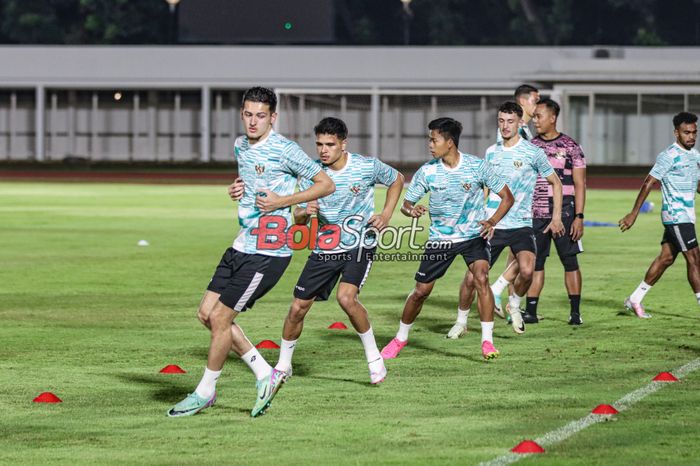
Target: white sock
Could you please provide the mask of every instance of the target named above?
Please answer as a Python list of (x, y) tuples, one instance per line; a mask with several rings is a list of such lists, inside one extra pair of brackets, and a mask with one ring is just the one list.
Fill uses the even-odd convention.
[(651, 289), (652, 285), (647, 284), (644, 280), (640, 284), (630, 297), (630, 301), (637, 304), (641, 302), (648, 291)]
[(500, 296), (504, 290), (508, 287), (509, 283), (501, 274), (494, 284), (491, 287), (493, 294), (496, 295)]
[(493, 321), (489, 322), (487, 322), (481, 321), (482, 335), (481, 339), (482, 343), (485, 341), (493, 342), (493, 333), (494, 323)]
[(515, 294), (509, 296), (510, 313), (511, 312), (519, 312), (520, 304), (522, 297)]
[(205, 367), (204, 373), (195, 391), (195, 392), (199, 397), (207, 399), (211, 398), (214, 394), (216, 389), (216, 383), (222, 371), (213, 371)]
[(400, 323), (399, 329), (396, 335), (396, 339), (400, 340), (401, 341), (407, 341), (409, 332), (413, 324), (404, 324), (401, 320)]
[(251, 350), (244, 354), (241, 358), (248, 366), (253, 372), (257, 380), (260, 380), (266, 377), (271, 373), (272, 369), (255, 347), (254, 346)]
[(470, 310), (471, 309), (463, 310), (459, 308), (458, 307), (457, 322), (465, 326), (467, 326), (468, 317)]
[(698, 304), (700, 304), (700, 293), (695, 293), (696, 301), (697, 299)]
[(364, 333), (358, 333), (364, 348), (365, 353), (368, 364), (381, 358), (371, 326), (368, 331)]
[(289, 341), (281, 338), (280, 353), (278, 362), (275, 367), (276, 369), (287, 373), (292, 366), (292, 359), (297, 340), (293, 340)]

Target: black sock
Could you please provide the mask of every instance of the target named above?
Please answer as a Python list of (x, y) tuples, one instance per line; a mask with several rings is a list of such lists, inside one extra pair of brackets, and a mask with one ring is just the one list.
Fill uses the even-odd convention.
[(579, 309), (581, 296), (579, 295), (569, 295), (570, 306), (571, 310), (570, 313), (573, 314), (580, 314), (580, 313)]
[(537, 315), (537, 307), (539, 299), (539, 297), (526, 297), (526, 308), (525, 312), (528, 314), (533, 315)]

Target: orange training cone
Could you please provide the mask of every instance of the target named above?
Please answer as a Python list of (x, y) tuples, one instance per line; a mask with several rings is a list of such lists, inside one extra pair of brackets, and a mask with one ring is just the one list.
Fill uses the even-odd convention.
[(332, 329), (345, 330), (348, 328), (344, 323), (340, 322), (334, 322), (327, 328)]
[(520, 454), (543, 453), (545, 452), (544, 448), (543, 448), (535, 442), (531, 440), (524, 440), (512, 449), (510, 450), (514, 453)]
[(261, 349), (278, 349), (281, 347), (278, 345), (274, 342), (270, 340), (263, 340), (256, 345), (256, 348)]
[(674, 375), (669, 372), (660, 372), (653, 380), (653, 381), (662, 382), (677, 382), (678, 380)]
[(607, 404), (603, 404), (596, 406), (592, 411), (593, 414), (604, 415), (612, 415), (617, 414), (620, 412), (618, 410), (611, 405)]
[(176, 373), (178, 374), (185, 373), (187, 372), (180, 367), (181, 366), (175, 365), (167, 365), (158, 372), (163, 373)]
[(35, 398), (34, 397), (33, 402), (38, 403), (58, 403), (62, 402), (62, 400), (54, 394), (51, 392), (43, 392)]

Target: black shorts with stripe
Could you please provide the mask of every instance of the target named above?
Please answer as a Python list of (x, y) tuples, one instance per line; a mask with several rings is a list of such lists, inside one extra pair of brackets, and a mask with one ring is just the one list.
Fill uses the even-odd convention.
[(423, 254), (419, 268), (415, 275), (415, 281), (422, 283), (430, 283), (444, 276), (456, 257), (461, 254), (467, 266), (478, 260), (483, 260), (488, 262), (490, 258), (488, 244), (486, 240), (480, 237), (454, 243), (446, 243), (446, 247), (426, 248)]
[(522, 251), (528, 251), (537, 254), (537, 248), (533, 227), (522, 227), (513, 229), (496, 229), (493, 236), (489, 242), (491, 259), (490, 262), (491, 267), (498, 259), (501, 253), (506, 247), (510, 247), (514, 255)]
[(324, 301), (328, 299), (338, 281), (351, 284), (361, 289), (365, 282), (370, 271), (376, 248), (369, 249), (361, 248), (335, 253), (312, 253), (309, 257), (294, 289), (294, 297), (299, 299), (308, 300)]
[(219, 299), (222, 303), (238, 312), (243, 312), (253, 307), (254, 303), (274, 287), (284, 273), (291, 260), (291, 256), (283, 257), (277, 257), (258, 254), (243, 253), (232, 248), (228, 248), (223, 255), (208, 286), (207, 290), (221, 294)]
[(676, 252), (684, 252), (698, 247), (695, 226), (693, 223), (683, 223), (679, 224), (664, 224), (664, 233), (661, 244), (668, 243), (672, 245), (675, 248)]
[(583, 245), (581, 240), (573, 241), (571, 237), (571, 229), (575, 218), (575, 209), (572, 198), (572, 202), (564, 202), (561, 219), (565, 229), (565, 234), (559, 237), (554, 238), (551, 232), (544, 233), (544, 231), (551, 222), (553, 218), (533, 218), (533, 229), (535, 234), (537, 253), (535, 271), (540, 271), (544, 270), (545, 263), (547, 258), (550, 254), (552, 240), (553, 240), (559, 257), (563, 262), (566, 257), (573, 256), (583, 252)]

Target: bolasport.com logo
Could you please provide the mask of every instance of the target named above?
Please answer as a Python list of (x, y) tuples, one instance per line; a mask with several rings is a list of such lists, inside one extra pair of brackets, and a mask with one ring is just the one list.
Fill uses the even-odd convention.
[[(413, 218), (410, 225), (396, 226), (388, 226), (381, 230), (362, 222), (364, 217), (357, 215), (347, 217), (341, 225), (333, 224), (319, 225), (317, 217), (312, 217), (310, 224), (290, 225), (284, 216), (269, 215), (260, 217), (258, 226), (250, 230), (250, 234), (256, 237), (256, 246), (258, 250), (275, 250), (287, 247), (293, 250), (311, 249), (332, 255), (343, 254), (356, 249), (367, 250), (376, 249), (375, 260), (400, 261), (410, 261), (421, 260), (425, 249), (431, 250), (431, 256), (443, 255), (445, 257), (432, 257), (435, 261), (448, 256), (445, 252), (432, 253), (432, 251), (445, 251), (452, 247), (452, 241), (428, 241), (421, 244), (417, 243), (417, 235), (425, 229), (418, 225), (418, 218)], [(407, 246), (410, 252), (394, 252)]]

